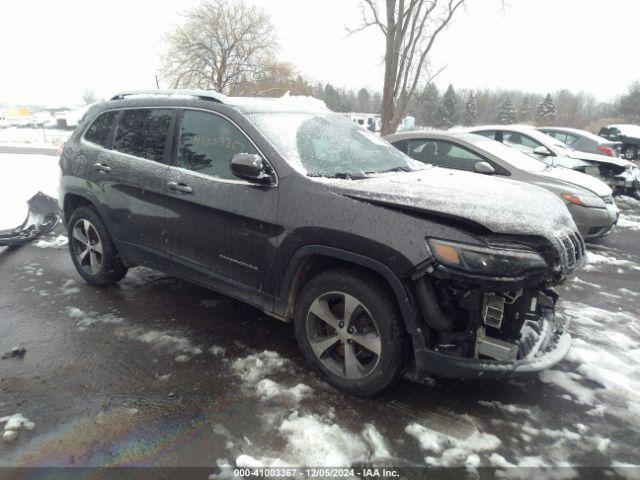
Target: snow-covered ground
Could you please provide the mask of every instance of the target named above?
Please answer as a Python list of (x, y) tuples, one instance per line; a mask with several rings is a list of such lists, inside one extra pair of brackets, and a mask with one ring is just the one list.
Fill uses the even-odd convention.
[(0, 154), (0, 173), (3, 179), (3, 185), (0, 189), (0, 231), (17, 227), (26, 219), (28, 210), (26, 203), (33, 195), (39, 191), (56, 199), (59, 181), (59, 171), (58, 158), (54, 156), (19, 154)]
[(71, 134), (72, 130), (53, 129), (41, 128), (24, 128), (8, 127), (10, 128), (0, 129), (0, 145), (56, 148), (65, 142)]

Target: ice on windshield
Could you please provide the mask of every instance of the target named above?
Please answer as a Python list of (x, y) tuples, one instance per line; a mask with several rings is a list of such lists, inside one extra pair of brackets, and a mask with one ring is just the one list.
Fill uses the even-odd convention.
[(347, 118), (340, 114), (304, 113), (258, 113), (249, 115), (251, 119), (295, 169), (310, 176), (325, 176), (329, 177), (340, 175), (355, 177), (373, 173), (379, 173), (400, 170), (417, 170), (427, 168), (422, 164), (408, 157), (374, 134), (360, 128)]

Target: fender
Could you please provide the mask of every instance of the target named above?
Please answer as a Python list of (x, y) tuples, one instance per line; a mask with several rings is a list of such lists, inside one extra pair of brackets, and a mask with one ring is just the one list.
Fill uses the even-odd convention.
[(298, 267), (304, 258), (313, 255), (320, 255), (346, 261), (372, 270), (383, 277), (391, 287), (396, 298), (408, 333), (412, 336), (421, 330), (419, 322), (415, 299), (412, 293), (405, 287), (400, 279), (390, 268), (378, 261), (362, 255), (338, 248), (319, 245), (307, 245), (297, 250), (291, 258), (289, 262), (281, 283), (278, 295), (275, 299), (274, 306), (275, 313), (284, 316), (294, 275)]
[(68, 226), (66, 224), (68, 219), (66, 217), (65, 209), (67, 202), (67, 197), (71, 195), (76, 196), (82, 198), (93, 205), (102, 219), (104, 213), (97, 198), (92, 193), (87, 190), (83, 190), (72, 186), (68, 186), (64, 192), (60, 192), (60, 199), (59, 206), (61, 214), (65, 228)]

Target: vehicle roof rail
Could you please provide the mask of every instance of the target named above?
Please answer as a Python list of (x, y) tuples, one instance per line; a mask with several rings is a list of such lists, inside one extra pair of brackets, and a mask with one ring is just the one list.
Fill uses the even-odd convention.
[(137, 90), (120, 92), (109, 99), (112, 100), (121, 100), (131, 96), (188, 96), (203, 100), (213, 101), (219, 103), (226, 103), (227, 97), (223, 94), (213, 91), (201, 90), (164, 89), (166, 90)]

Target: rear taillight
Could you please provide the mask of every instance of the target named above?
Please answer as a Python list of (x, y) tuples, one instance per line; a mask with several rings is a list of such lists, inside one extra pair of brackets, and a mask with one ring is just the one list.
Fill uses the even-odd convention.
[(60, 157), (61, 157), (64, 151), (64, 143), (60, 145), (57, 152), (57, 156)]
[(611, 157), (615, 156), (614, 150), (613, 149), (609, 147), (600, 146), (596, 148), (599, 149), (597, 150), (608, 156), (612, 156)]

